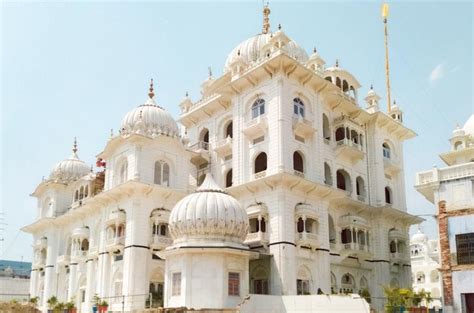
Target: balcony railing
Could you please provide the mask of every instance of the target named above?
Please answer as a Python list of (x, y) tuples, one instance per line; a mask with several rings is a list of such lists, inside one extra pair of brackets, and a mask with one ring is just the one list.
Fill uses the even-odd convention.
[(171, 238), (167, 236), (159, 235), (156, 234), (152, 236), (151, 243), (151, 247), (154, 249), (160, 249), (160, 250), (165, 248), (172, 244), (172, 240)]
[(226, 138), (221, 140), (216, 143), (215, 151), (222, 156), (226, 156), (232, 152), (232, 143), (233, 141), (231, 137), (226, 137)]
[(474, 176), (474, 165), (473, 161), (468, 163), (462, 164), (448, 167), (439, 169), (436, 168), (429, 171), (421, 172), (417, 174), (416, 181), (416, 185), (422, 185), (431, 183), (444, 181), (453, 180)]
[(57, 264), (62, 265), (66, 265), (70, 263), (70, 256), (65, 254), (63, 255), (61, 255), (57, 257), (57, 261), (56, 259)]
[(209, 149), (209, 144), (208, 142), (200, 141), (194, 144), (189, 147), (189, 150), (196, 152), (201, 152), (210, 150)]
[(119, 236), (121, 237), (116, 237), (108, 238), (106, 241), (106, 246), (107, 250), (111, 251), (112, 250), (118, 250), (122, 248), (125, 242), (125, 236)]
[(245, 243), (249, 244), (252, 243), (263, 243), (268, 242), (268, 234), (267, 232), (257, 231), (259, 232), (248, 233), (245, 240)]
[(364, 251), (368, 252), (369, 250), (367, 245), (360, 243), (350, 242), (352, 243), (344, 243), (343, 245), (343, 249), (348, 250), (355, 250)]
[(354, 148), (360, 151), (363, 151), (362, 146), (359, 144), (349, 139), (345, 138), (336, 142), (336, 146), (346, 146)]

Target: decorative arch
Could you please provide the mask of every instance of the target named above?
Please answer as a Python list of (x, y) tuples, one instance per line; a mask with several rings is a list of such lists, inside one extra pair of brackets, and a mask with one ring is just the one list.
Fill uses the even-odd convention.
[(160, 185), (166, 186), (170, 187), (170, 175), (171, 169), (169, 163), (164, 160), (159, 160), (155, 162), (154, 167), (154, 183)]
[(355, 281), (354, 276), (349, 273), (345, 273), (341, 278), (341, 284), (342, 292), (345, 293), (353, 293), (356, 286), (355, 285)]
[(342, 169), (338, 169), (336, 173), (337, 183), (337, 188), (340, 189), (345, 190), (349, 192), (352, 192), (352, 188), (350, 175), (349, 174), (346, 170)]
[(250, 275), (251, 293), (256, 294), (269, 294), (269, 276), (270, 278), (269, 270), (264, 267), (265, 266), (259, 265), (258, 265), (251, 271)]
[(384, 189), (385, 199), (385, 203), (388, 204), (393, 204), (393, 195), (392, 191), (390, 187), (386, 186)]
[(303, 173), (304, 173), (304, 157), (303, 153), (299, 151), (295, 151), (293, 154), (293, 169), (298, 172)]
[(259, 97), (253, 103), (251, 107), (251, 115), (252, 119), (256, 118), (265, 114), (266, 110), (265, 106), (266, 104), (266, 103), (264, 99)]
[(267, 155), (265, 152), (261, 152), (255, 157), (254, 164), (254, 173), (257, 173), (261, 172), (266, 171), (267, 167)]
[(224, 126), (224, 138), (233, 138), (233, 120), (229, 120), (231, 121), (227, 121)]
[(331, 139), (331, 135), (329, 119), (326, 114), (323, 113), (322, 117), (323, 131), (323, 137), (325, 140), (329, 140)]
[(293, 111), (294, 115), (303, 117), (304, 119), (305, 115), (305, 105), (303, 101), (300, 97), (297, 97), (293, 99)]
[(329, 213), (328, 215), (328, 219), (329, 233), (329, 242), (335, 244), (336, 242), (337, 234), (333, 218), (332, 217)]
[(126, 182), (128, 179), (128, 161), (126, 157), (122, 157), (117, 163), (116, 170), (115, 181), (117, 185)]
[(204, 143), (209, 144), (209, 130), (207, 128), (203, 128), (200, 133), (199, 137), (199, 141)]
[(356, 190), (357, 196), (361, 199), (365, 199), (366, 193), (365, 183), (363, 178), (360, 176), (359, 175), (356, 179)]
[(226, 188), (231, 187), (233, 184), (233, 172), (232, 168), (228, 170), (226, 174), (225, 180), (225, 184)]
[(297, 279), (296, 283), (297, 287), (297, 295), (308, 295), (310, 294), (312, 278), (311, 271), (307, 266), (303, 265), (302, 265), (298, 268), (297, 275)]
[(330, 165), (326, 162), (324, 164), (324, 179), (325, 177), (324, 183), (327, 185), (331, 186), (333, 185), (332, 174)]

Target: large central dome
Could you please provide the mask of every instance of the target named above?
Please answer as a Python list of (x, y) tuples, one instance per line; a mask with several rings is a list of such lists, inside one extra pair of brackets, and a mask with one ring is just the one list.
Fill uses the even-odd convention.
[[(240, 56), (245, 63), (250, 64), (254, 63), (261, 59), (265, 57), (265, 52), (263, 49), (269, 42), (273, 35), (274, 34), (268, 33), (264, 34), (262, 33), (248, 39), (242, 42), (234, 48), (227, 58), (225, 63), (224, 70), (226, 72), (230, 69), (230, 65), (236, 58)], [(290, 56), (295, 58), (301, 62), (305, 62), (308, 60), (308, 56), (305, 50), (292, 40), (290, 40), (286, 46), (286, 51)]]

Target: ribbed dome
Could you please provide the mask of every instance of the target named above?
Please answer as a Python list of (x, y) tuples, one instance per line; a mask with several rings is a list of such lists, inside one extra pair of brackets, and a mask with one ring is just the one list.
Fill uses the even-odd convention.
[(178, 202), (173, 209), (170, 215), (169, 224), (169, 228), (174, 241), (174, 246), (213, 245), (230, 245), (239, 247), (243, 247), (243, 242), (248, 232), (249, 226), (246, 211), (242, 209), (239, 203), (236, 199), (229, 195), (216, 184), (209, 173), (200, 187), (193, 193), (187, 196)]
[[(273, 36), (269, 33), (265, 34), (259, 34), (244, 41), (237, 45), (228, 56), (225, 63), (224, 71), (228, 71), (230, 68), (230, 64), (239, 56), (245, 63), (250, 64), (257, 61), (265, 56), (262, 48), (269, 42), (272, 37)], [(287, 53), (291, 56), (296, 58), (299, 61), (304, 63), (308, 60), (308, 56), (306, 52), (291, 39), (286, 46)], [(238, 55), (240, 50), (240, 56)]]
[(424, 233), (423, 234), (419, 228), (417, 232), (417, 233), (411, 237), (410, 242), (413, 243), (423, 243), (428, 241), (428, 237)]
[(86, 163), (80, 160), (77, 154), (77, 146), (75, 141), (74, 145), (73, 152), (69, 158), (62, 161), (57, 164), (53, 169), (50, 174), (49, 179), (58, 182), (67, 183), (78, 179), (88, 174), (90, 170)]
[(472, 114), (466, 122), (463, 127), (463, 129), (466, 135), (471, 135), (469, 136), (474, 137), (474, 114)]
[(121, 130), (121, 135), (139, 134), (151, 137), (154, 137), (158, 135), (164, 135), (172, 137), (176, 137), (179, 136), (179, 132), (177, 124), (171, 115), (162, 108), (156, 104), (152, 98), (149, 98), (146, 103), (134, 109), (125, 115), (122, 121)]

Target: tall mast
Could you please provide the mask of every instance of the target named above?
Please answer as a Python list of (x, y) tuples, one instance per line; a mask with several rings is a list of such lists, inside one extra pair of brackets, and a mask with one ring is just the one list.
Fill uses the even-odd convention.
[(391, 104), (390, 83), (390, 76), (389, 61), (388, 40), (388, 27), (387, 22), (389, 10), (388, 4), (384, 3), (382, 7), (382, 14), (384, 26), (384, 33), (385, 55), (385, 63), (386, 77), (387, 99), (387, 112), (390, 112), (391, 108)]

